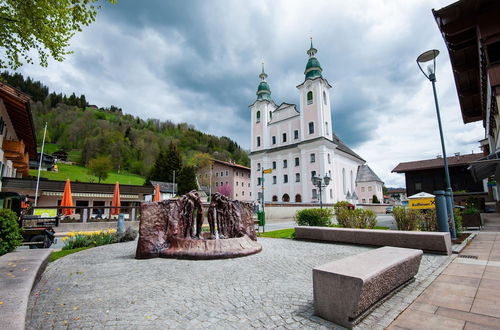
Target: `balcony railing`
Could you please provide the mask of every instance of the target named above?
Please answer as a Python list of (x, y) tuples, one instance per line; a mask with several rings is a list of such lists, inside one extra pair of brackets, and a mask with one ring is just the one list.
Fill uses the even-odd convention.
[(7, 159), (15, 161), (17, 160), (21, 161), (24, 160), (25, 154), (25, 145), (23, 141), (22, 140), (18, 141), (4, 139), (3, 142), (2, 148), (4, 152), (4, 155)]
[(27, 152), (23, 155), (25, 156), (21, 159), (14, 159), (13, 162), (13, 166), (19, 171), (30, 168), (29, 167), (29, 155)]

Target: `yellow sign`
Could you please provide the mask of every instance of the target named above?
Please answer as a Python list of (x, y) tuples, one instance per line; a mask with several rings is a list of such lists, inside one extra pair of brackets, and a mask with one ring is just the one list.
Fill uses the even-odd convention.
[(263, 169), (263, 174), (271, 174), (272, 173), (272, 169), (265, 169), (264, 171)]
[(435, 199), (433, 198), (419, 198), (415, 199), (409, 199), (409, 207), (412, 209), (434, 209), (435, 207)]

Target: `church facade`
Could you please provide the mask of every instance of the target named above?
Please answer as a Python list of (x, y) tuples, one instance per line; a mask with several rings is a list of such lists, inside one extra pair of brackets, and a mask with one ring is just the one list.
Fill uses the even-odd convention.
[(358, 167), (366, 162), (338, 138), (333, 131), (330, 100), (330, 91), (332, 87), (322, 75), (322, 69), (316, 55), (317, 51), (312, 44), (307, 53), (309, 57), (304, 73), (305, 80), (297, 86), (300, 101), (299, 106), (288, 103), (277, 104), (272, 100), (271, 91), (264, 68), (259, 76), (260, 80), (257, 91), (257, 100), (250, 106), (251, 116), (251, 150), (250, 154), (252, 174), (252, 198), (256, 201), (261, 201), (263, 191), (265, 201), (286, 202), (319, 202), (320, 192), (317, 186), (313, 185), (311, 178), (315, 176), (331, 178), (330, 184), (322, 189), (322, 202), (329, 203), (351, 199), (355, 192)]

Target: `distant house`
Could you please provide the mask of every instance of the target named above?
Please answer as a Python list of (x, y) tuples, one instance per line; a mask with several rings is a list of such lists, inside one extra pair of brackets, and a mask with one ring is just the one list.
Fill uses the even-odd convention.
[[(160, 199), (163, 200), (173, 198), (176, 196), (177, 192), (177, 184), (173, 184), (172, 182), (167, 182), (155, 181), (151, 180), (150, 183), (153, 187), (155, 190), (157, 185), (159, 186), (160, 192)], [(148, 201), (152, 200), (155, 192), (153, 190), (153, 195), (152, 193), (151, 197), (147, 196), (146, 199)]]
[(68, 157), (68, 153), (62, 150), (55, 151), (57, 152), (52, 153), (52, 156), (58, 160), (65, 161), (67, 161)]
[(375, 173), (368, 165), (360, 165), (358, 168), (356, 178), (356, 193), (358, 197), (358, 203), (373, 203), (373, 196), (375, 195), (381, 204), (384, 200), (383, 195), (383, 185), (384, 183)]
[[(46, 171), (51, 169), (55, 164), (56, 162), (55, 157), (44, 153), (43, 156), (43, 160), (41, 164), (41, 169)], [(38, 169), (40, 162), (41, 154), (39, 151), (37, 154), (37, 159), (35, 160), (30, 160), (29, 165), (30, 169)]]
[(36, 160), (37, 144), (30, 104), (30, 96), (4, 83), (0, 83), (0, 177), (10, 177), (19, 178), (29, 176), (29, 160)]
[(252, 200), (251, 185), (251, 171), (248, 167), (231, 162), (212, 159), (213, 163), (211, 169), (205, 169), (197, 173), (198, 183), (203, 186), (206, 186), (204, 190), (207, 194), (211, 193), (220, 192), (235, 200)]
[[(420, 192), (432, 193), (437, 190), (445, 190), (446, 186), (445, 182), (444, 163), (443, 158), (430, 159), (400, 163), (391, 171), (394, 173), (404, 173), (405, 177), (407, 194), (410, 196)], [(467, 169), (470, 164), (482, 158), (483, 154), (474, 154), (460, 155), (459, 154), (447, 158), (449, 169), (451, 185), (453, 191), (478, 192), (484, 192), (483, 182), (475, 182), (471, 174)]]
[(384, 201), (389, 204), (394, 205), (402, 205), (405, 200), (406, 202), (407, 198), (406, 189), (404, 188), (388, 188), (387, 191), (386, 195), (384, 197)]

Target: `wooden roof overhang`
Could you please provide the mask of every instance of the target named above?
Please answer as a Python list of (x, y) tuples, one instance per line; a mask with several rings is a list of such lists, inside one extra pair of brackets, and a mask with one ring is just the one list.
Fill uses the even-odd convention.
[(489, 42), (493, 42), (492, 36), (497, 35), (500, 28), (498, 21), (500, 10), (500, 2), (495, 0), (461, 0), (439, 10), (433, 10), (434, 16), (448, 49), (453, 71), (464, 124), (481, 120), (485, 120), (486, 112), (488, 80), (487, 73), (487, 59), (483, 46), (486, 39), (490, 38)]
[(0, 82), (0, 97), (3, 101), (4, 105), (17, 136), (18, 140), (22, 140), (24, 143), (30, 159), (36, 160), (37, 156), (37, 146), (36, 137), (30, 104), (30, 96), (6, 84)]

